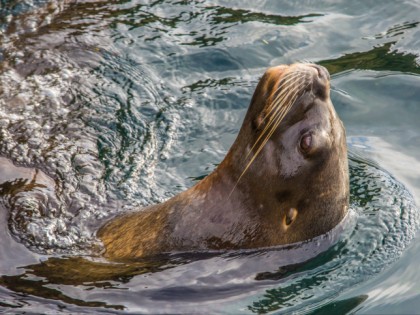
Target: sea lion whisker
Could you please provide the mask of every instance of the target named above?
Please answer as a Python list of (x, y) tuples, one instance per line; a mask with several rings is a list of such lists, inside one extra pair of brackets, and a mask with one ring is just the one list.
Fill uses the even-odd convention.
[(283, 89), (270, 104), (268, 112), (265, 115), (264, 119), (269, 116), (271, 112), (275, 107), (274, 105), (278, 102), (280, 98), (282, 98), (289, 92), (287, 88), (288, 88), (289, 85), (293, 86), (294, 85), (301, 80), (302, 75), (301, 77), (300, 73), (294, 73), (294, 74), (291, 78), (287, 78), (287, 80), (280, 82), (278, 87), (274, 93), (276, 93), (280, 88), (284, 88)]
[(290, 85), (296, 84), (300, 80), (300, 76), (298, 74), (294, 74), (294, 75), (279, 84), (278, 88), (276, 90), (273, 94), (277, 93), (280, 89), (282, 89), (270, 103), (267, 107), (265, 111), (264, 119), (270, 115), (271, 111), (275, 108), (274, 104), (275, 104), (286, 95), (289, 91), (287, 87), (290, 82)]
[(254, 144), (248, 152), (245, 158), (249, 158), (248, 157), (258, 143), (264, 136), (267, 131), (268, 131), (274, 120), (277, 116), (282, 114), (283, 110), (285, 115), (287, 112), (284, 105), (283, 105), (289, 96), (295, 91), (300, 89), (301, 88), (301, 84), (299, 85), (295, 85), (292, 90), (288, 90), (288, 93), (283, 95), (282, 99), (277, 102), (274, 108), (275, 108), (274, 113), (270, 116), (270, 120), (262, 131), (257, 139)]
[(275, 131), (276, 130), (286, 114), (289, 112), (292, 106), (298, 97), (297, 94), (298, 91), (297, 90), (291, 101), (288, 105), (284, 115), (280, 117), (277, 118), (266, 138), (263, 143), (265, 144)]
[[(269, 133), (262, 143), (262, 146), (264, 146), (269, 139), (278, 127), (286, 114), (282, 117), (277, 118), (276, 122), (272, 127)], [(298, 95), (297, 91), (294, 95), (292, 100), (288, 105), (286, 113), (290, 110), (293, 104), (295, 103), (299, 96)], [(259, 152), (262, 148), (262, 147), (256, 152), (260, 153)], [(308, 83), (305, 88), (308, 87), (309, 83)]]
[(271, 125), (274, 119), (276, 119), (277, 115), (283, 111), (287, 112), (285, 104), (287, 104), (287, 101), (290, 96), (296, 91), (301, 89), (302, 85), (302, 83), (298, 84), (294, 84), (294, 85), (291, 89), (290, 88), (288, 93), (286, 94), (273, 105), (274, 110), (275, 111), (271, 113), (270, 117), (269, 122), (266, 127), (261, 134), (259, 138), (256, 142), (258, 142), (261, 137)]
[(275, 92), (273, 93), (275, 93), (281, 88), (290, 83), (290, 81), (296, 78), (301, 77), (301, 75), (306, 73), (308, 71), (298, 71), (300, 70), (289, 73), (286, 73), (280, 81), (278, 86)]
[[(293, 89), (299, 89), (301, 85), (295, 84), (297, 83), (301, 80), (303, 72), (298, 72), (295, 76), (284, 82), (280, 84), (278, 89), (282, 87), (284, 88), (270, 105), (269, 110), (265, 115), (264, 119), (265, 119), (269, 116), (270, 116), (270, 120), (269, 125), (275, 115), (276, 116), (278, 111), (283, 107), (282, 105), (287, 98), (293, 93)], [(256, 142), (260, 141), (259, 140), (267, 130), (267, 125), (266, 127), (260, 135), (259, 139)], [(293, 86), (292, 90), (288, 89), (288, 85), (284, 84), (289, 84)]]
[[(285, 105), (285, 109), (282, 115), (278, 115), (278, 116), (275, 120), (275, 122), (271, 127), (270, 131), (264, 140), (262, 144), (263, 147), (265, 144), (272, 135), (279, 125), (285, 116), (290, 110), (293, 104), (294, 104), (298, 97), (298, 93), (300, 89), (295, 89), (295, 92), (290, 101)], [(261, 150), (262, 148), (258, 149)]]
[(278, 86), (276, 90), (273, 92), (275, 93), (286, 84), (290, 83), (290, 81), (300, 76), (307, 71), (293, 71), (295, 72), (287, 73), (285, 74), (280, 81)]
[[(309, 73), (306, 71), (297, 71), (292, 74), (294, 75), (290, 77), (285, 80), (284, 79), (280, 82), (278, 87), (275, 93), (281, 88), (283, 88), (283, 89), (276, 97), (271, 103), (270, 109), (272, 109), (274, 104), (285, 94), (282, 93), (287, 93), (289, 87), (295, 87), (297, 83)], [(268, 116), (268, 112), (266, 116)]]
[[(296, 100), (297, 99), (297, 95), (301, 89), (294, 89), (293, 91), (295, 92), (291, 100), (286, 106), (287, 110), (283, 112), (279, 112), (277, 120), (272, 120), (277, 122), (272, 127), (269, 133), (264, 139), (251, 159), (239, 177), (231, 192), (229, 196), (230, 196), (235, 189), (240, 180), (249, 168), (256, 158), (269, 139), (277, 128), (278, 126), (291, 108), (293, 104)], [(254, 145), (253, 148), (259, 142), (257, 141)], [(249, 156), (249, 153), (253, 151), (251, 149), (250, 152), (248, 152), (247, 156)]]
[(249, 154), (253, 150), (255, 146), (261, 139), (270, 127), (272, 124), (274, 119), (280, 114), (284, 111), (286, 111), (286, 109), (284, 105), (289, 97), (297, 90), (301, 89), (301, 85), (296, 85), (295, 83), (295, 86), (290, 90), (289, 90), (287, 94), (284, 94), (282, 98), (277, 101), (273, 108), (275, 108), (274, 112), (271, 113), (269, 121), (263, 130), (260, 134), (258, 138), (255, 142), (255, 143), (249, 152), (248, 151), (247, 158)]
[(296, 90), (300, 88), (300, 84), (295, 84), (295, 86), (293, 89), (289, 89), (289, 92), (286, 94), (274, 104), (273, 105), (273, 110), (270, 114), (269, 120), (269, 124), (274, 120), (278, 113), (284, 111), (285, 107), (285, 106), (290, 98), (290, 97), (294, 92)]
[(281, 120), (286, 115), (290, 108), (289, 107), (290, 103), (294, 102), (292, 95), (301, 89), (301, 84), (300, 84), (295, 87), (295, 88), (290, 90), (290, 93), (287, 94), (280, 104), (276, 105), (277, 106), (278, 106), (271, 116), (269, 122), (264, 130), (265, 131), (261, 134), (264, 135), (267, 131), (268, 129), (272, 127), (273, 123), (281, 116)]
[[(303, 89), (301, 89), (302, 85), (300, 85), (296, 87), (298, 88), (293, 89), (291, 93), (290, 94), (294, 93), (290, 100), (291, 101), (285, 104), (287, 105), (282, 106), (283, 110), (277, 113), (276, 118), (272, 120), (271, 127), (271, 129), (268, 135), (266, 135), (266, 136), (255, 154), (253, 158), (247, 166), (246, 169), (248, 169), (250, 165), (259, 153), (268, 140), (277, 128), (280, 123), (290, 110), (292, 106), (298, 97), (298, 93)], [(273, 122), (275, 122), (273, 126), (272, 124)]]
[[(283, 87), (283, 91), (288, 91), (285, 93), (279, 93), (279, 95), (273, 101), (271, 106), (270, 106), (272, 109), (277, 107), (277, 106), (283, 102), (285, 96), (290, 95), (290, 88), (293, 89), (298, 89), (300, 88), (300, 84), (302, 80), (303, 77), (302, 74), (299, 75), (294, 78), (296, 79), (292, 81), (284, 82), (285, 83), (281, 84), (281, 87)], [(270, 113), (267, 113), (267, 117), (268, 115)]]

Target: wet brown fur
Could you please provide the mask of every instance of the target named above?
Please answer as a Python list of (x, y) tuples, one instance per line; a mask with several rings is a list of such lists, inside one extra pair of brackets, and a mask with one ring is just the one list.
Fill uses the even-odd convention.
[[(170, 251), (253, 248), (285, 244), (306, 240), (327, 232), (340, 222), (347, 212), (348, 200), (348, 177), (347, 154), (344, 129), (329, 99), (329, 77), (326, 71), (315, 65), (294, 64), (289, 66), (284, 65), (268, 69), (258, 84), (238, 136), (225, 158), (214, 172), (193, 187), (163, 203), (114, 218), (103, 226), (97, 233), (106, 248), (105, 256), (111, 259), (135, 258)], [(281, 91), (282, 79), (300, 71), (305, 74), (305, 80), (295, 98), (289, 97), (292, 102), (283, 117), (275, 116), (272, 106)], [(318, 145), (315, 151), (303, 157), (296, 148), (299, 138), (299, 133), (306, 125), (314, 129), (314, 140)], [(270, 119), (276, 119), (270, 126)], [(261, 136), (265, 129), (266, 135)]]

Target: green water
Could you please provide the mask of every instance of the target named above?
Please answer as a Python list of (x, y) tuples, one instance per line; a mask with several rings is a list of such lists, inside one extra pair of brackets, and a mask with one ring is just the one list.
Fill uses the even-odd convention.
[[(0, 1), (0, 313), (135, 313), (286, 313), (341, 314), (420, 314), (420, 277), (418, 271), (420, 253), (417, 206), (420, 202), (420, 58), (420, 1), (74, 1)], [(268, 67), (296, 61), (311, 61), (325, 66), (331, 74), (331, 98), (346, 128), (350, 154), (351, 188), (351, 215), (340, 233), (292, 248), (247, 253), (197, 254), (163, 257), (131, 264), (115, 265), (90, 256), (100, 248), (94, 232), (112, 214), (164, 200), (187, 188), (212, 171), (223, 158), (236, 136), (258, 80)], [(311, 260), (301, 261), (309, 251)]]

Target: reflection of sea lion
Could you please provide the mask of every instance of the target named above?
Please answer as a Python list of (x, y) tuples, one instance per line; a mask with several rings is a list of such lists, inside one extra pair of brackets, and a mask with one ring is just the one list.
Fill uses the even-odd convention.
[(153, 205), (140, 211), (117, 217), (103, 226), (98, 233), (106, 248), (105, 256), (113, 259), (139, 257), (163, 252), (206, 249), (226, 249), (253, 248), (292, 243), (309, 239), (329, 231), (341, 221), (347, 212), (349, 191), (346, 141), (344, 128), (334, 109), (329, 96), (329, 74), (325, 68), (311, 64), (294, 64), (289, 66), (279, 66), (268, 69), (260, 81), (255, 91), (248, 111), (238, 136), (225, 158), (214, 172), (193, 187), (161, 204)]

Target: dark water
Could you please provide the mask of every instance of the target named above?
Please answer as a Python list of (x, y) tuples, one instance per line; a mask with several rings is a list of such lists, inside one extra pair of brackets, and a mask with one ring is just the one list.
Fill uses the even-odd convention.
[[(366, 314), (420, 314), (420, 276), (417, 271), (420, 258), (418, 207), (420, 200), (420, 58), (420, 1), (18, 1), (1, 1), (0, 8), (0, 312), (13, 313), (263, 313), (267, 312), (329, 314), (353, 313)], [(303, 60), (325, 65), (332, 75), (332, 100), (346, 127), (350, 149), (351, 211), (347, 220), (332, 233), (310, 242), (285, 248), (246, 252), (178, 254), (124, 264), (111, 264), (95, 256), (100, 249), (94, 232), (109, 215), (138, 206), (159, 202), (185, 189), (213, 170), (226, 154), (238, 131), (256, 84), (266, 67)]]

